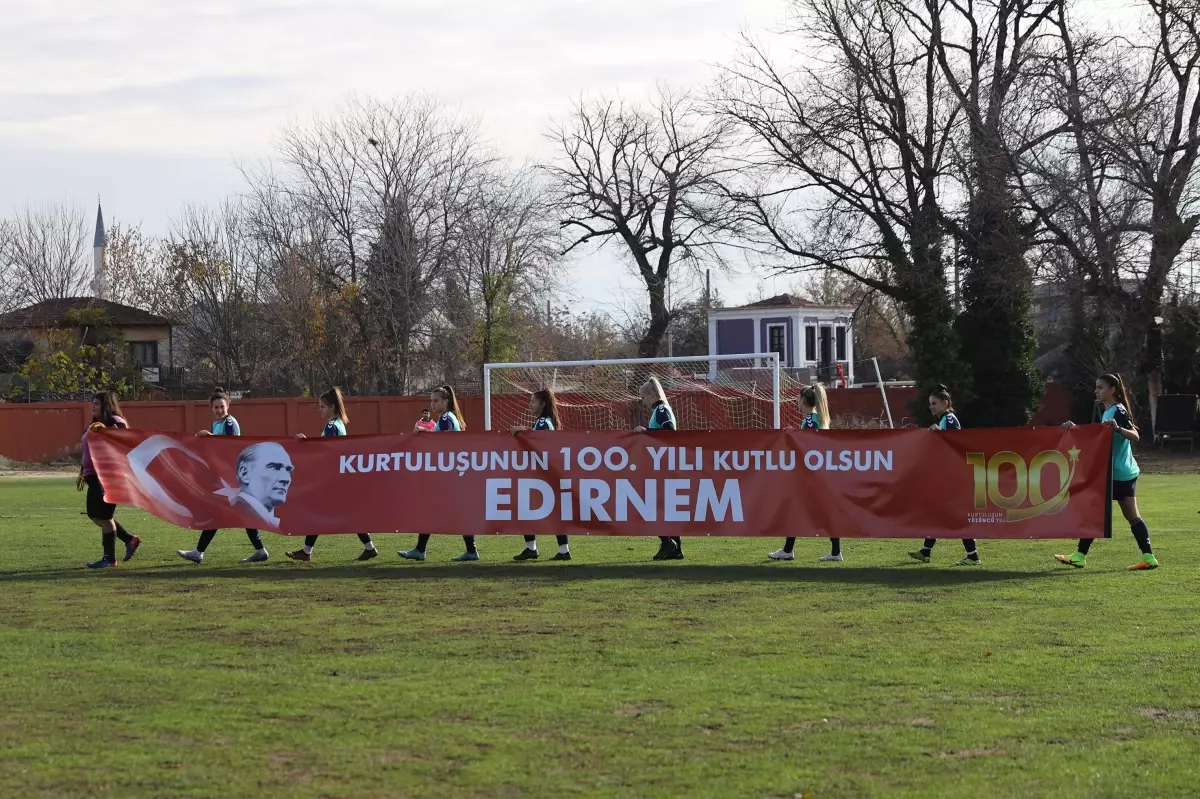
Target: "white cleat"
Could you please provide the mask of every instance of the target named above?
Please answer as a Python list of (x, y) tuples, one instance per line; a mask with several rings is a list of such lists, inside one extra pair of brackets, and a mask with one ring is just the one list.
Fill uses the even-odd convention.
[(794, 560), (794, 554), (781, 549), (771, 553), (767, 556), (773, 560), (784, 560), (789, 561)]
[(824, 562), (842, 562), (844, 557), (840, 554), (836, 555), (830, 554), (819, 558), (819, 561)]
[(204, 559), (204, 554), (194, 550), (178, 550), (177, 553), (179, 556), (196, 564), (202, 564)]
[(269, 553), (265, 550), (257, 550), (251, 555), (241, 560), (242, 563), (257, 563), (269, 560)]

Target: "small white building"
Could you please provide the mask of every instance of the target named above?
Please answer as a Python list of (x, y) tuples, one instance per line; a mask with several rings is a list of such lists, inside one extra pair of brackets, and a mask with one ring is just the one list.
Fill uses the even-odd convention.
[[(832, 384), (839, 381), (838, 365), (847, 384), (853, 385), (855, 381), (854, 369), (853, 306), (825, 306), (797, 296), (785, 294), (737, 307), (710, 310), (708, 318), (709, 353), (713, 355), (755, 354), (774, 352), (779, 354), (781, 367), (793, 378), (806, 383), (815, 378), (821, 382)], [(710, 379), (715, 379), (716, 368), (726, 368), (716, 361), (710, 368)]]

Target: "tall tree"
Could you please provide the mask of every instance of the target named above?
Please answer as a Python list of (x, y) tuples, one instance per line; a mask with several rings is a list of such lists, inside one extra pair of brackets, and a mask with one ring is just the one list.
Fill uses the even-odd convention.
[(648, 108), (611, 101), (578, 104), (571, 118), (552, 133), (558, 157), (544, 168), (551, 181), (554, 201), (562, 226), (572, 242), (567, 251), (588, 244), (616, 243), (622, 255), (628, 258), (645, 287), (650, 318), (637, 346), (640, 357), (657, 357), (671, 320), (667, 302), (667, 286), (677, 268), (724, 263), (722, 248), (729, 243), (735, 221), (724, 185), (737, 167), (729, 155), (732, 127), (728, 119), (708, 117), (692, 96), (662, 87)]
[(12, 219), (0, 220), (0, 308), (16, 308), (47, 300), (89, 295), (92, 279), (91, 256), (91, 235), (84, 212), (77, 206), (61, 204), (37, 208), (28, 206), (20, 210)]
[(767, 254), (782, 253), (795, 259), (784, 271), (832, 269), (898, 302), (911, 321), (906, 335), (920, 383), (946, 382), (962, 396), (971, 393), (970, 373), (961, 360), (947, 278), (946, 213), (940, 202), (950, 185), (949, 152), (962, 112), (947, 87), (935, 41), (915, 30), (907, 9), (892, 0), (791, 0), (792, 22), (781, 34), (796, 55), (794, 65), (775, 58), (765, 46), (747, 38), (740, 61), (725, 70), (717, 90), (716, 104), (747, 136), (753, 168), (742, 171), (733, 191), (751, 236)]

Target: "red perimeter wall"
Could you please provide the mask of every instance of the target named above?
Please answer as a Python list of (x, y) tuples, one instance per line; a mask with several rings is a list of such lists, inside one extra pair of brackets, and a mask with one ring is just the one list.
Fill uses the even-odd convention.
[[(0, 403), (0, 456), (18, 462), (43, 463), (66, 458), (78, 453), (80, 438), (90, 420), (90, 405), (79, 403)], [(233, 411), (246, 435), (266, 437), (289, 437), (302, 432), (311, 436), (319, 435), (323, 427), (315, 399), (257, 399), (234, 402)], [(427, 397), (347, 397), (351, 434), (408, 433), (428, 403)], [(194, 432), (207, 428), (212, 418), (205, 401), (126, 402), (122, 407), (132, 426), (172, 432)], [(875, 388), (830, 390), (830, 411), (834, 417), (852, 416), (864, 420), (885, 418), (880, 391)], [(1067, 420), (1071, 398), (1064, 385), (1049, 384), (1042, 408), (1034, 420), (1037, 425), (1057, 424)], [(890, 388), (888, 397), (896, 427), (911, 423), (909, 407), (916, 389)], [(483, 398), (476, 395), (459, 398), (469, 430), (483, 429)], [(785, 425), (794, 422), (789, 413), (784, 416)]]

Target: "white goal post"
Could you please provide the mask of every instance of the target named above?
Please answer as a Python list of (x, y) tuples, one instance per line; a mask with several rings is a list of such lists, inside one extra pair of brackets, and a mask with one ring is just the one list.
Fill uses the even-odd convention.
[(571, 417), (565, 424), (571, 429), (628, 429), (637, 415), (638, 388), (651, 374), (661, 380), (682, 429), (747, 428), (781, 428), (783, 419), (782, 408), (790, 388), (802, 386), (781, 373), (778, 353), (728, 355), (486, 364), (483, 371), (484, 421), (485, 430), (505, 429), (514, 424), (529, 425), (528, 400), (531, 393), (548, 387), (556, 393), (560, 413)]

